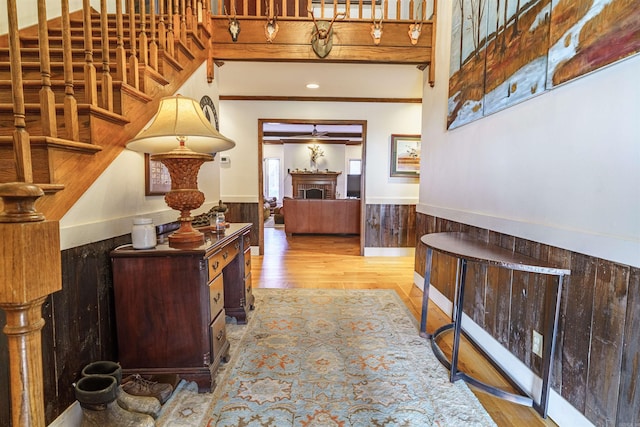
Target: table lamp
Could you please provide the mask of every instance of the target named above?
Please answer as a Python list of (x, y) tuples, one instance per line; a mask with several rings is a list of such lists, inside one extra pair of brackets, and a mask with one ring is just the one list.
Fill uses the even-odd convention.
[(180, 211), (179, 221), (180, 225), (179, 229), (168, 237), (170, 247), (204, 242), (204, 235), (192, 226), (191, 210), (199, 208), (204, 203), (204, 194), (198, 190), (197, 183), (198, 173), (202, 163), (213, 160), (213, 154), (233, 148), (235, 142), (221, 135), (206, 118), (198, 102), (192, 98), (176, 95), (162, 98), (157, 112), (149, 126), (141, 131), (125, 146), (130, 150), (151, 154), (150, 159), (159, 161), (167, 167), (171, 178), (171, 189), (165, 196), (165, 201), (170, 208)]

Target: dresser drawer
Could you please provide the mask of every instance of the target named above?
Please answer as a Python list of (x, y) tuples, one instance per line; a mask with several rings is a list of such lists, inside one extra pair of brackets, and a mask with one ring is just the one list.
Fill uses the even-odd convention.
[(252, 285), (251, 274), (250, 272), (245, 276), (244, 280), (245, 290), (245, 296), (248, 306), (252, 307), (253, 309), (253, 304), (254, 298), (252, 292)]
[(251, 252), (250, 250), (246, 250), (244, 254), (244, 266), (245, 264), (244, 270), (244, 274), (245, 276), (251, 272)]
[(210, 314), (210, 320), (214, 320), (223, 309), (224, 307), (224, 290), (223, 275), (219, 274), (209, 285)]
[(224, 349), (227, 341), (225, 323), (225, 313), (223, 309), (221, 312), (215, 319), (210, 326), (211, 334), (211, 342), (212, 360), (217, 360), (220, 354)]
[(208, 258), (209, 279), (215, 278), (234, 258), (238, 254), (239, 248), (239, 240), (234, 240), (223, 247), (218, 251)]
[(240, 246), (240, 240), (238, 239), (229, 243), (222, 248), (220, 252), (223, 260), (225, 264), (225, 266), (238, 254)]

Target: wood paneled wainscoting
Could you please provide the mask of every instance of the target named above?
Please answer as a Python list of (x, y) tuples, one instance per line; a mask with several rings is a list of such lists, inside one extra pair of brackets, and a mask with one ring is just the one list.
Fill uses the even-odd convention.
[(259, 242), (259, 229), (258, 225), (260, 220), (258, 215), (260, 215), (258, 202), (252, 203), (228, 202), (223, 202), (227, 207), (227, 211), (225, 214), (226, 221), (234, 223), (250, 223), (254, 224), (251, 233), (251, 246), (258, 246)]
[(365, 247), (394, 248), (415, 247), (416, 243), (416, 205), (376, 204), (367, 204), (365, 214)]
[[(640, 350), (638, 332), (640, 325), (640, 268), (624, 265), (559, 248), (419, 213), (416, 216), (416, 236), (437, 232), (454, 231), (468, 232), (483, 240), (535, 258), (552, 261), (572, 270), (563, 287), (559, 327), (555, 349), (552, 388), (596, 426), (640, 426)], [(541, 371), (541, 359), (532, 353), (532, 330), (541, 331), (545, 282), (549, 277), (491, 267), (482, 267), (469, 262), (467, 273), (467, 288), (463, 312), (540, 377)], [(453, 302), (456, 264), (452, 257), (434, 253), (431, 282), (446, 298)], [(418, 239), (415, 260), (415, 271), (424, 277), (426, 248)]]

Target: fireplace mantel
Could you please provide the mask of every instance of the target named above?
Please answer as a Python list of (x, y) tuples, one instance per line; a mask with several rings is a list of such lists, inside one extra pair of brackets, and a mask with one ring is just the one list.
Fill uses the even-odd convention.
[(292, 192), (293, 198), (300, 199), (308, 198), (306, 196), (307, 190), (316, 189), (322, 191), (323, 199), (336, 199), (336, 190), (337, 178), (342, 172), (290, 172), (292, 178), (293, 194)]

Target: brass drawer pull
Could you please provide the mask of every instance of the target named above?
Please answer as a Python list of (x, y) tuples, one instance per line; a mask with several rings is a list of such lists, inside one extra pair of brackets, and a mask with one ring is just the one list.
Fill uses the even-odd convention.
[(245, 263), (247, 267), (250, 265), (251, 261), (250, 257), (249, 259), (247, 259)]
[(216, 297), (213, 298), (214, 303), (216, 303), (217, 304), (221, 297), (221, 293), (219, 292), (218, 292)]
[(219, 261), (217, 260), (213, 263), (212, 267), (214, 271), (218, 269), (219, 265)]
[(238, 250), (240, 245), (239, 242), (240, 241), (236, 241), (234, 244), (234, 248), (237, 250)]
[(224, 336), (224, 330), (220, 330), (222, 331), (219, 331), (218, 336), (217, 334), (216, 340), (220, 341)]
[(226, 252), (222, 254), (223, 259), (225, 260), (227, 259), (229, 255), (228, 251), (224, 251)]

